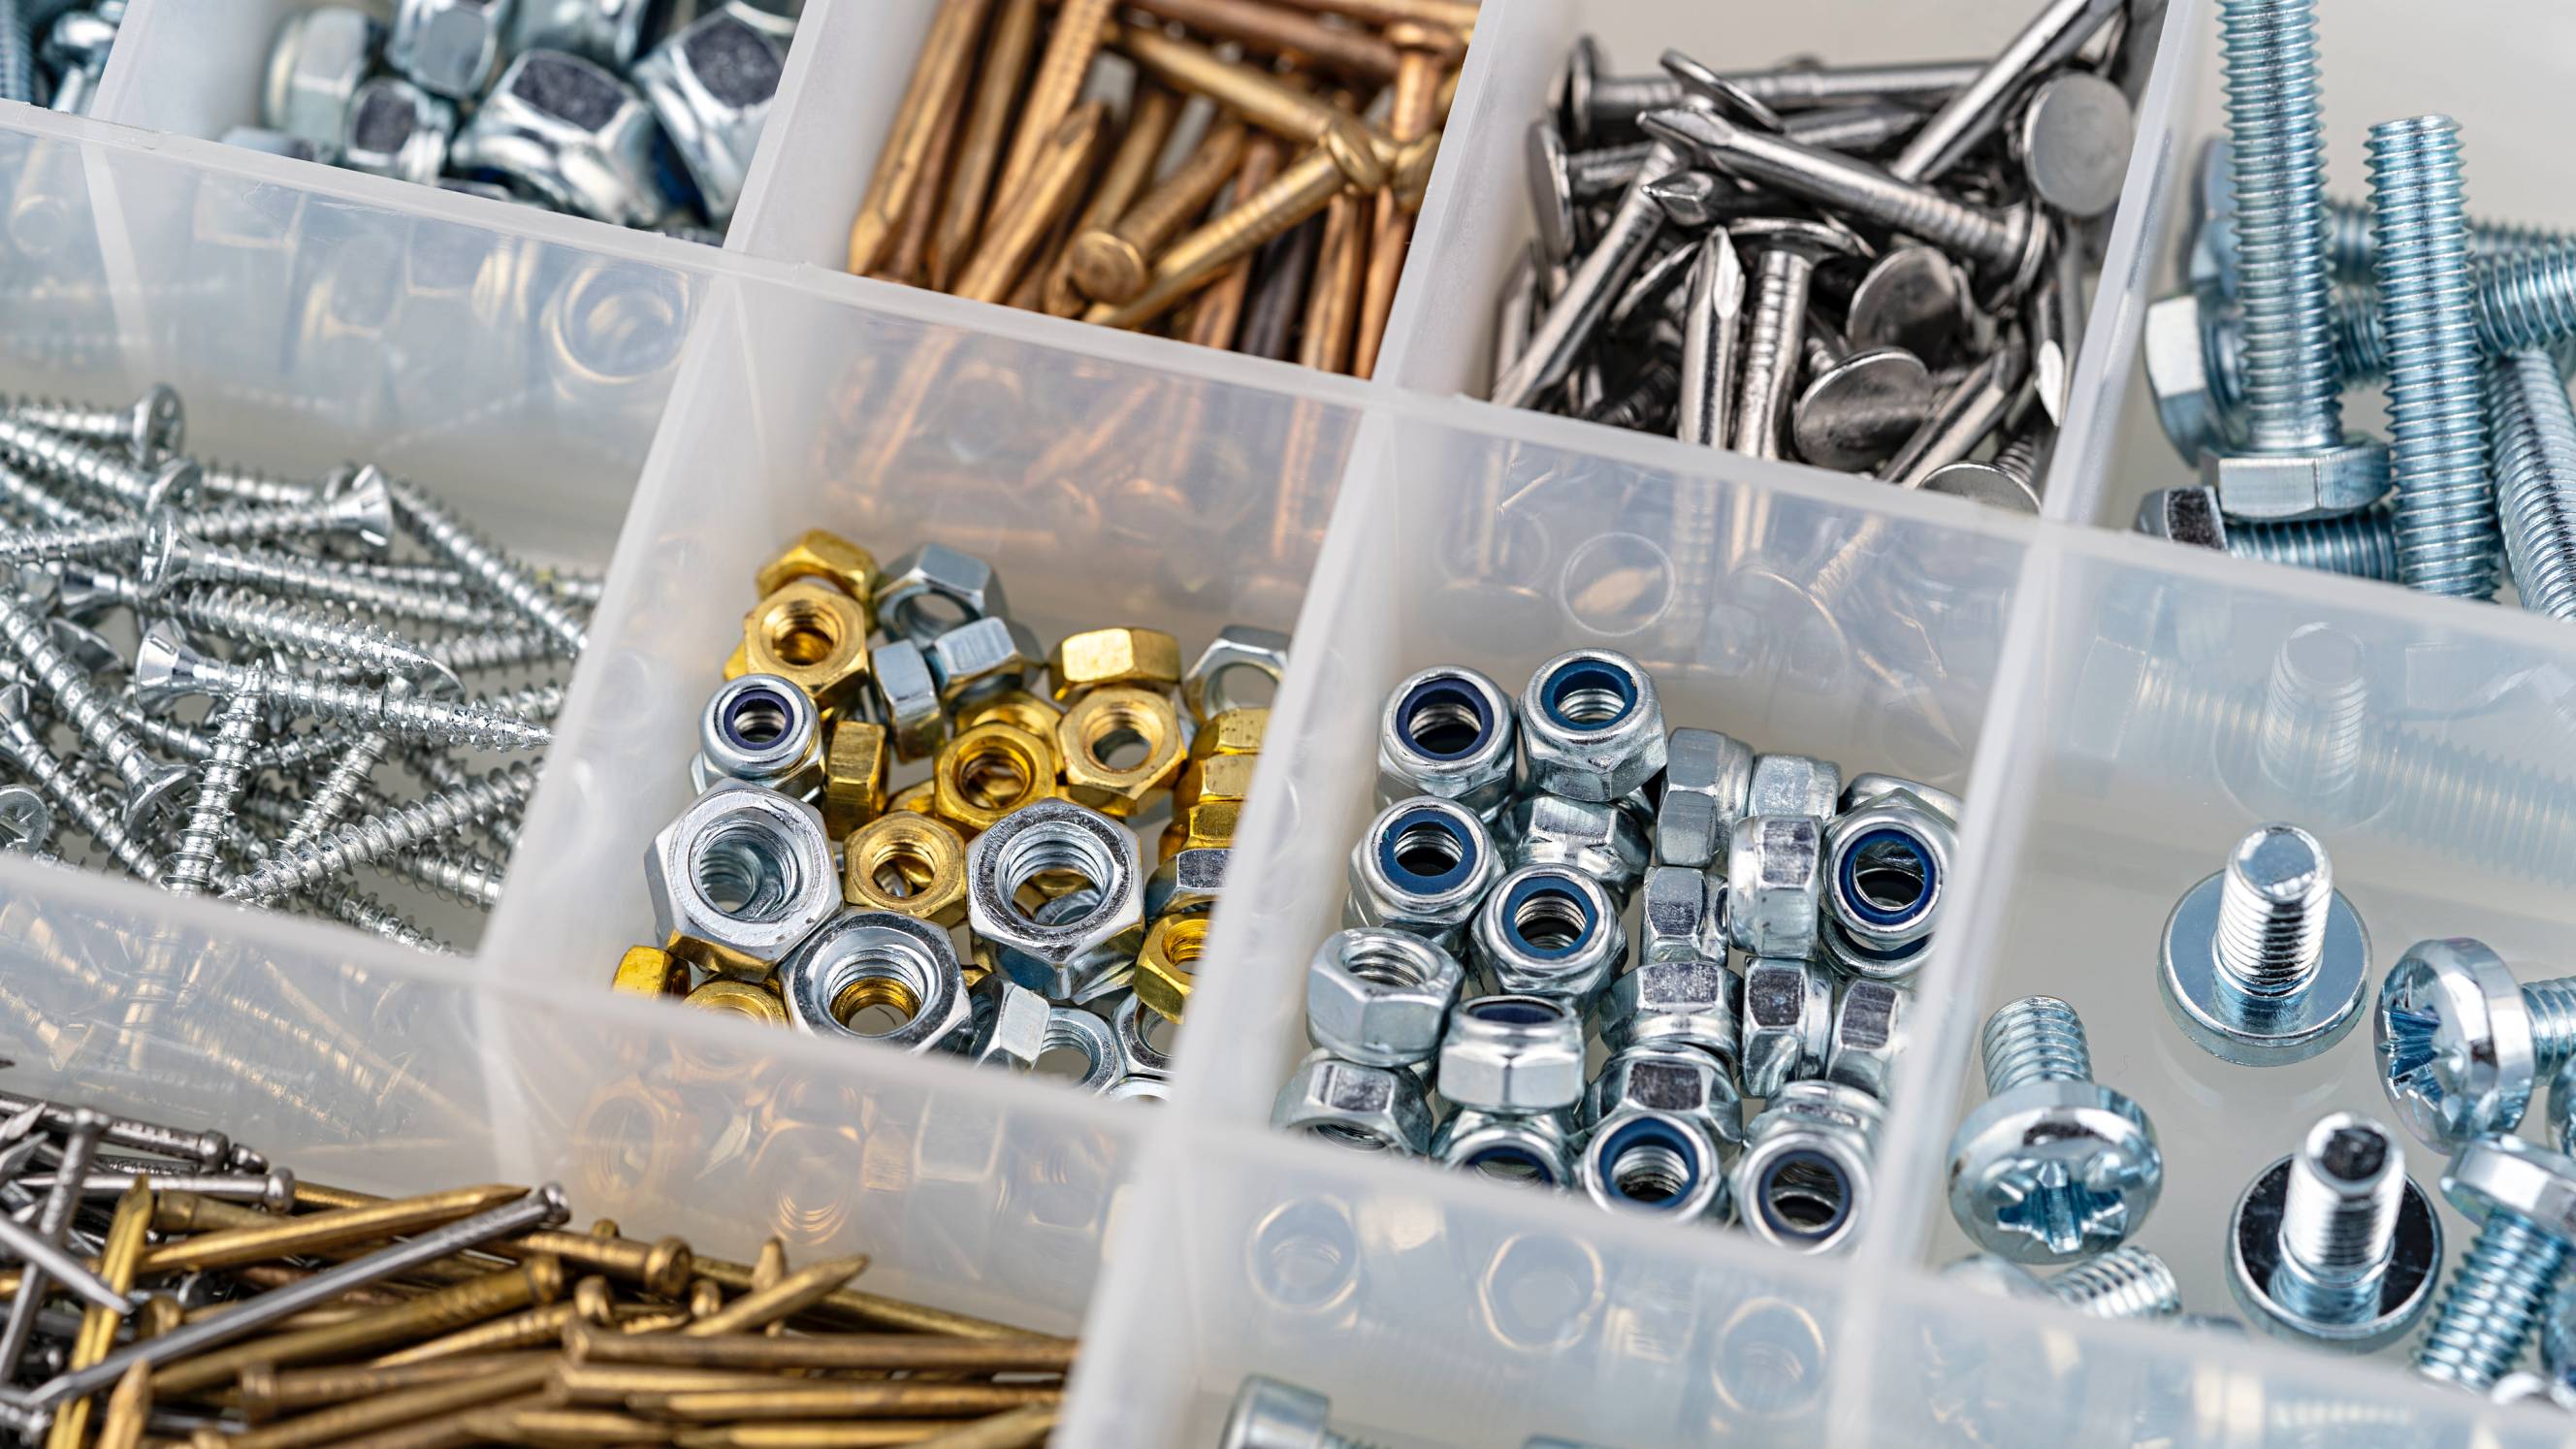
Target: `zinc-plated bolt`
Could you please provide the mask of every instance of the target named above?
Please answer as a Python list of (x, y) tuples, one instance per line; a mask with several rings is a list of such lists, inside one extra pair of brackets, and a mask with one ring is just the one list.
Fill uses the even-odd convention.
[(2387, 1096), (2393, 1108), (2418, 1138), (2440, 1151), (2454, 1152), (2488, 1133), (2510, 1133), (2520, 1124), (2536, 1084), (2552, 1078), (2576, 1053), (2576, 976), (2519, 984), (2499, 954), (2471, 937), (2419, 941), (2390, 969), (2379, 990), (2373, 1036)]
[(154, 600), (181, 580), (240, 585), (271, 593), (338, 603), (356, 609), (476, 629), (493, 627), (499, 617), (487, 607), (449, 595), (400, 587), (287, 554), (240, 550), (207, 543), (186, 534), (170, 511), (151, 513), (136, 574), (147, 600)]
[(2173, 1318), (2180, 1310), (2179, 1288), (2169, 1266), (2147, 1249), (2130, 1245), (2114, 1248), (2044, 1280), (2020, 1264), (1992, 1254), (1979, 1254), (1957, 1261), (1943, 1270), (1942, 1277), (1999, 1296), (2060, 1303), (2088, 1317), (2111, 1319)]
[(1790, 399), (1802, 360), (1805, 318), (1814, 269), (1820, 260), (1857, 251), (1858, 243), (1846, 230), (1798, 219), (1755, 218), (1738, 223), (1731, 231), (1734, 241), (1754, 247), (1759, 260), (1746, 323), (1745, 353), (1734, 410), (1732, 450), (1759, 458), (1780, 458)]
[(2563, 619), (2576, 618), (2576, 410), (2555, 362), (2545, 352), (2527, 351), (2496, 360), (2487, 378), (2489, 440), (2506, 557), (2523, 608)]
[(28, 671), (54, 701), (66, 719), (125, 785), (124, 823), (137, 826), (174, 801), (189, 777), (185, 767), (163, 764), (150, 757), (138, 736), (117, 717), (111, 698), (96, 688), (87, 673), (56, 644), (47, 623), (11, 598), (0, 597), (0, 634), (25, 663)]
[(170, 459), (148, 467), (64, 436), (19, 415), (0, 414), (0, 445), (38, 471), (106, 495), (129, 512), (148, 513), (164, 507), (182, 505), (199, 486), (202, 472), (195, 463), (184, 459)]
[(2225, 550), (2236, 556), (2390, 582), (2399, 580), (2394, 508), (2385, 505), (2338, 517), (2273, 524), (2228, 523), (2225, 527)]
[(194, 694), (254, 694), (301, 716), (343, 723), (409, 741), (502, 751), (544, 748), (551, 731), (517, 714), (471, 701), (426, 700), (411, 697), (406, 689), (370, 690), (214, 660), (188, 645), (174, 627), (163, 621), (147, 628), (133, 668), (133, 686), (145, 707), (156, 707)]
[(2219, 1059), (2246, 1066), (2281, 1065), (2309, 1059), (2337, 1044), (2360, 1020), (2370, 966), (2368, 937), (2359, 914), (2333, 886), (2331, 861), (2321, 842), (2298, 826), (2262, 825), (2239, 842), (2222, 871), (2201, 881), (2183, 896), (2165, 925), (2158, 978), (2167, 1009), (2185, 1036)]
[(1680, 153), (1658, 141), (1624, 193), (1597, 243), (1575, 268), (1564, 292), (1544, 311), (1508, 375), (1496, 379), (1490, 399), (1506, 406), (1525, 408), (1567, 376), (1584, 344), (1596, 329), (1665, 224), (1662, 209), (1646, 189), (1649, 182), (1681, 168)]
[(281, 844), (264, 863), (234, 878), (224, 892), (225, 899), (264, 903), (304, 889), (360, 865), (463, 830), (482, 819), (522, 804), (535, 785), (535, 772), (525, 764), (511, 764), (475, 778), (461, 789), (436, 793), (380, 814), (337, 826), (316, 840), (290, 846)]
[(1220, 1449), (1373, 1449), (1369, 1444), (1329, 1429), (1330, 1399), (1307, 1388), (1259, 1375), (1247, 1375), (1239, 1388), (1220, 1440)]
[(2467, 1144), (2442, 1180), (2443, 1192), (2464, 1215), (2483, 1224), (2473, 1248), (2454, 1273), (2430, 1332), (2414, 1357), (2417, 1371), (2429, 1378), (2484, 1392), (2515, 1363), (2531, 1338), (2547, 1298), (2564, 1271), (2572, 1237), (2576, 1237), (2576, 1161), (2510, 1137), (2488, 1137)]
[(513, 559), (416, 486), (390, 478), (371, 467), (360, 470), (360, 484), (389, 491), (405, 529), (428, 548), (474, 578), (483, 589), (553, 636), (566, 654), (578, 655), (586, 645), (583, 621), (534, 572)]
[(0, 0), (0, 100), (33, 103), (38, 101), (36, 58), (29, 23), (21, 0)]
[(2125, 1096), (2093, 1082), (2085, 1030), (2071, 1005), (2054, 998), (2033, 995), (2007, 1004), (1988, 1019), (1981, 1040), (1989, 1098), (1962, 1121), (1950, 1144), (1949, 1201), (1955, 1220), (1982, 1248), (2020, 1263), (2063, 1263), (2109, 1251), (2137, 1232), (2161, 1195), (2162, 1165), (2153, 1130), (2144, 1112)]
[(161, 884), (173, 893), (187, 895), (208, 894), (215, 882), (218, 849), (247, 780), (249, 759), (264, 711), (260, 700), (245, 694), (227, 701), (217, 714), (213, 753), (200, 774), (199, 792), (177, 846), (166, 859)]
[(2494, 593), (2498, 540), (2472, 303), (2457, 126), (2449, 117), (2436, 115), (2379, 123), (2369, 131), (2368, 147), (2377, 252), (2378, 310), (2389, 346), (2390, 374), (2387, 392), (2397, 497), (2395, 523), (2401, 582), (2419, 591), (2465, 598), (2490, 599)]
[(2368, 739), (2371, 701), (2361, 640), (2330, 624), (2310, 624), (2293, 631), (2276, 652), (2263, 706), (2263, 728), (2255, 753), (2261, 776), (2292, 799), (2329, 804), (2349, 800), (2360, 776), (2362, 748)]
[(2430, 1305), (2442, 1258), (2442, 1231), (2430, 1197), (2406, 1174), (2402, 1148), (2382, 1125), (2351, 1113), (2335, 1113), (2315, 1123), (2296, 1152), (2273, 1163), (2254, 1179), (2236, 1204), (2227, 1232), (2230, 1287), (2248, 1316), (2271, 1332), (2357, 1353), (2384, 1347), (2403, 1337)]
[(149, 465), (183, 447), (186, 411), (178, 392), (166, 385), (154, 384), (134, 403), (125, 407), (103, 407), (63, 400), (27, 397), (0, 397), (0, 412), (10, 413), (38, 426), (84, 442), (116, 444), (125, 448), (138, 464)]

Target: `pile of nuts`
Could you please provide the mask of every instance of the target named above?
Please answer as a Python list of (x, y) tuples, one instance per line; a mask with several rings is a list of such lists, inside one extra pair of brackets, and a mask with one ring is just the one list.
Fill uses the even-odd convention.
[(2096, 228), (2119, 198), (2133, 128), (2131, 107), (2157, 36), (2115, 0), (2054, 0), (1993, 60), (1828, 68), (1808, 62), (1727, 74), (1670, 50), (1658, 75), (1611, 76), (1589, 37), (1576, 44), (1546, 115), (1530, 128), (1529, 175), (1538, 240), (1500, 293), (1490, 396), (1496, 401), (1654, 432), (1762, 458), (1784, 458), (2035, 512), (2047, 453), (2065, 416)]
[[(2135, 518), (2138, 531), (2232, 554), (2400, 583), (2424, 593), (2491, 600), (2501, 564), (2526, 610), (2576, 618), (2576, 413), (2559, 360), (2576, 331), (2576, 235), (2467, 217), (2457, 123), (2442, 114), (2387, 121), (2369, 128), (2370, 196), (2366, 202), (2327, 196), (2314, 0), (2230, 0), (2221, 6), (2230, 135), (2203, 148), (2182, 240), (2186, 288), (2149, 308), (2142, 342), (2145, 370), (2165, 432), (2202, 481), (2148, 494)], [(2345, 389), (2385, 382), (2391, 443), (2346, 431), (2342, 411)]]
[[(1872, 1198), (1872, 1158), (1904, 1033), (1909, 981), (1929, 948), (1954, 851), (1958, 801), (1926, 785), (1795, 755), (1763, 755), (1717, 731), (1667, 727), (1650, 675), (1614, 651), (1581, 648), (1541, 665), (1516, 700), (1475, 669), (1439, 666), (1403, 679), (1387, 697), (1379, 733), (1379, 813), (1352, 852), (1347, 927), (1317, 949), (1307, 980), (1308, 1055), (1276, 1100), (1273, 1123), (1347, 1144), (1582, 1192), (1604, 1207), (1634, 1207), (1682, 1220), (1741, 1221), (1759, 1237), (1810, 1253), (1847, 1247)], [(1587, 1050), (1595, 1036), (1607, 1055), (1587, 1082)], [(1640, 908), (1634, 952), (1623, 919), (1633, 899)], [(1731, 948), (1749, 957), (1741, 976), (1727, 964)]]
[[(645, 859), (659, 945), (631, 949), (615, 971), (615, 987), (819, 1033), (1030, 1072), (1052, 1053), (1073, 1053), (1084, 1088), (1111, 1097), (1163, 1098), (1169, 1071), (1168, 1027), (1182, 1019), (1267, 721), (1267, 709), (1236, 705), (1246, 672), (1277, 683), (1287, 668), (1287, 638), (1264, 629), (1229, 626), (1184, 671), (1177, 639), (1156, 629), (1122, 626), (1069, 633), (1049, 652), (1010, 613), (1000, 580), (987, 562), (934, 543), (879, 565), (864, 547), (815, 529), (761, 569), (743, 637), (703, 714), (691, 778), (702, 792), (655, 840)], [(1138, 831), (1169, 803), (1171, 813), (1149, 874)], [(892, 772), (919, 763), (928, 778), (889, 790)]]
[(780, 80), (799, 5), (778, 0), (727, 0), (661, 37), (646, 32), (661, 6), (593, 0), (399, 0), (390, 32), (367, 9), (334, 3), (298, 10), (279, 27), (260, 104), (261, 128), (239, 128), (222, 138), (229, 143), (721, 244)]
[[(438, 939), (350, 878), (362, 868), (436, 898), (488, 911), (496, 901), (538, 765), (490, 757), (545, 748), (563, 692), (557, 675), (581, 652), (598, 579), (532, 567), (497, 547), (423, 486), (353, 463), (319, 480), (290, 479), (179, 455), (185, 416), (177, 393), (157, 386), (128, 408), (0, 398), (0, 562), (16, 567), (0, 601), (0, 758), (0, 849), (51, 858), (58, 815), (90, 840), (95, 862), (179, 892), (326, 915), (404, 944), (443, 950)], [(536, 683), (469, 696), (463, 677), (523, 668), (538, 671)], [(203, 695), (216, 703), (197, 723), (171, 718), (171, 705)], [(388, 792), (395, 766), (421, 783), (418, 795)], [(91, 626), (118, 627), (129, 618), (138, 642), (123, 645)]]
[(125, 15), (128, 0), (94, 0), (86, 9), (68, 0), (0, 0), (0, 100), (26, 102), (73, 114), (87, 114)]
[(1165, 326), (1173, 337), (1363, 377), (1372, 374), (1477, 7), (1471, 0), (1140, 0), (1125, 8), (1106, 0), (942, 0), (850, 232), (850, 272), (1128, 329)]

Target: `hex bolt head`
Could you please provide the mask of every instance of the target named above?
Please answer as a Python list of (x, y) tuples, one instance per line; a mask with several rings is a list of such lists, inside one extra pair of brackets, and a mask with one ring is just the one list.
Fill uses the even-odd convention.
[(2358, 913), (2332, 883), (2330, 858), (2314, 837), (2294, 826), (2262, 826), (2239, 843), (2225, 868), (2186, 892), (2168, 920), (2160, 947), (2159, 986), (2168, 1011), (2186, 1038), (2221, 1060), (2244, 1066), (2276, 1066), (2311, 1059), (2341, 1041), (2359, 1021), (2370, 969), (2369, 938)]
[(2430, 1196), (2406, 1174), (2402, 1148), (2380, 1124), (2340, 1112), (2315, 1124), (2297, 1153), (2278, 1159), (2258, 1175), (2236, 1202), (2227, 1231), (2230, 1288), (2249, 1318), (2270, 1333), (2352, 1352), (2369, 1352), (2403, 1339), (2432, 1303), (2442, 1257), (2443, 1233)]

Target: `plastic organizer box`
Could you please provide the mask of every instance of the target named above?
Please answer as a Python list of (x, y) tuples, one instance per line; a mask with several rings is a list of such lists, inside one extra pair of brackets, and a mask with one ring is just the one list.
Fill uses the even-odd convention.
[[(2543, 1410), (2496, 1410), (2381, 1363), (1965, 1296), (1929, 1271), (1962, 1248), (1942, 1204), (1942, 1147), (1976, 1080), (1975, 1029), (1999, 1001), (2046, 989), (2086, 1012), (2097, 1070), (2154, 1112), (2169, 1156), (2165, 1198), (2140, 1239), (2175, 1264), (2190, 1308), (2227, 1313), (2219, 1233), (2233, 1195), (2323, 1111), (2380, 1108), (2365, 1044), (2259, 1076), (2189, 1050), (2152, 999), (2155, 935), (2172, 901), (2257, 819), (2298, 819), (2324, 836), (2384, 964), (2416, 937), (2473, 932), (2531, 971), (2549, 969), (2576, 902), (2576, 636), (2545, 620), (2183, 550), (2119, 532), (2136, 494), (2180, 476), (2136, 379), (2140, 313), (2168, 277), (2194, 143), (2217, 123), (2210, 5), (2173, 3), (2040, 520), (1461, 399), (1480, 387), (1492, 285), (1523, 236), (1519, 135), (1578, 28), (1639, 69), (1667, 43), (1747, 65), (1806, 50), (1854, 61), (1987, 53), (2027, 18), (2023, 2), (1686, 7), (1645, 0), (1487, 0), (1377, 382), (1370, 385), (838, 276), (830, 269), (930, 0), (811, 0), (750, 189), (725, 252), (230, 149), (202, 139), (246, 118), (281, 0), (134, 0), (92, 122), (0, 107), (0, 389), (111, 399), (160, 380), (183, 389), (203, 452), (318, 469), (354, 453), (432, 482), (533, 556), (611, 570), (504, 897), (470, 957), (427, 957), (336, 928), (0, 858), (0, 1049), (11, 1085), (224, 1126), (312, 1175), (379, 1189), (561, 1176), (580, 1208), (740, 1257), (774, 1231), (797, 1253), (867, 1251), (872, 1287), (1087, 1339), (1061, 1444), (1204, 1447), (1248, 1370), (1327, 1388), (1344, 1431), (1393, 1446), (1500, 1446), (1546, 1431), (1601, 1444), (2544, 1444), (2563, 1431)], [(1655, 668), (1671, 719), (1965, 790), (1969, 809), (1941, 937), (1918, 989), (1868, 1227), (1851, 1257), (1822, 1261), (1269, 1131), (1270, 1096), (1300, 1049), (1303, 962), (1339, 915), (1345, 847), (1366, 816), (1378, 698), (1412, 668), (1457, 660), (1510, 679), (1576, 642), (1628, 649)], [(892, 548), (938, 540), (991, 557), (1034, 629), (1149, 619), (1200, 643), (1225, 621), (1296, 627), (1296, 653), (1167, 1107), (1108, 1104), (1050, 1085), (611, 997), (606, 973), (647, 918), (640, 855), (687, 793), (687, 742), (760, 556), (810, 524)], [(2354, 192), (2367, 122), (2439, 107), (2463, 119), (2476, 210), (2545, 219), (2565, 162), (2551, 116), (2576, 56), (2576, 17), (2529, 0), (2445, 11), (2339, 0), (2323, 16), (2332, 177)], [(2266, 767), (2259, 734), (2271, 661), (2291, 632), (2320, 624), (2351, 636), (2369, 669), (2357, 765), (2327, 780)], [(93, 1029), (140, 1023), (155, 1045), (139, 1065)], [(317, 1018), (359, 1046), (325, 1060), (303, 1047)]]

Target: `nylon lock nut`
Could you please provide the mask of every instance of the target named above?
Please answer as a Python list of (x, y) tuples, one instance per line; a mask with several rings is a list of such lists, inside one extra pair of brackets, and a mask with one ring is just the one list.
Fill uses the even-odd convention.
[(1579, 1009), (1591, 1002), (1626, 961), (1627, 945), (1617, 905), (1597, 880), (1566, 867), (1541, 865), (1514, 870), (1495, 884), (1479, 909), (1470, 930), (1470, 959), (1479, 980), (1499, 991), (1550, 997)]
[(1432, 1113), (1419, 1078), (1408, 1069), (1369, 1066), (1339, 1060), (1320, 1050), (1300, 1061), (1272, 1105), (1272, 1124), (1284, 1130), (1307, 1133), (1356, 1149), (1418, 1157), (1427, 1151), (1433, 1126)]
[(381, 24), (364, 10), (346, 5), (322, 5), (291, 14), (280, 26), (269, 57), (261, 108), (262, 126), (307, 142), (323, 160), (335, 158), (343, 141), (350, 112), (358, 92), (372, 70), (385, 33)]
[(450, 154), (451, 167), (468, 173), (489, 172), (517, 192), (561, 211), (628, 226), (653, 227), (670, 217), (677, 204), (664, 188), (654, 153), (661, 132), (648, 104), (614, 74), (576, 56), (539, 50), (518, 56), (457, 135)]
[(1745, 970), (1743, 992), (1741, 1069), (1746, 1093), (1768, 1099), (1790, 1081), (1816, 1075), (1829, 1051), (1832, 1016), (1832, 988), (1826, 977), (1802, 960), (1755, 959)]
[(1827, 957), (1852, 975), (1891, 981), (1908, 980), (1919, 970), (1929, 946), (1956, 845), (1955, 818), (1910, 788), (1894, 788), (1861, 802), (1834, 817), (1823, 833), (1822, 917), (1818, 937)]
[(1625, 1048), (1611, 1054), (1586, 1092), (1585, 1121), (1596, 1123), (1633, 1107), (1687, 1117), (1722, 1144), (1740, 1143), (1744, 1136), (1742, 1097), (1734, 1082), (1716, 1059), (1682, 1046), (1649, 1044)]
[(1731, 1071), (1739, 1061), (1743, 983), (1720, 957), (1643, 961), (1616, 979), (1603, 997), (1600, 1026), (1604, 1044), (1613, 1051), (1639, 1045), (1688, 1047), (1704, 1052)]
[(1378, 797), (1382, 805), (1421, 795), (1450, 800), (1491, 822), (1509, 801), (1514, 789), (1518, 731), (1511, 700), (1493, 680), (1469, 668), (1444, 666), (1421, 671), (1399, 682), (1389, 696), (1380, 719)]
[(1572, 1108), (1584, 1097), (1584, 1034), (1581, 1018), (1562, 1002), (1533, 996), (1501, 995), (1468, 1000), (1453, 1010), (1439, 1050), (1437, 1079), (1443, 1096), (1462, 1107), (1498, 1113), (1537, 1114)]
[(1667, 741), (1661, 710), (1651, 678), (1634, 660), (1610, 650), (1575, 650), (1551, 660), (1532, 675), (1519, 700), (1519, 718), (1532, 789), (1574, 800), (1615, 803), (1654, 779), (1666, 766)]
[(338, 152), (340, 164), (355, 170), (423, 184), (434, 181), (445, 163), (457, 122), (454, 105), (399, 77), (374, 77), (361, 86), (352, 102)]
[(1646, 870), (1640, 897), (1640, 959), (1647, 962), (1723, 956), (1727, 946), (1724, 886), (1694, 866), (1657, 865)]
[(691, 781), (702, 791), (720, 779), (740, 780), (809, 800), (823, 785), (824, 760), (820, 714), (812, 698), (788, 679), (766, 674), (748, 674), (720, 686), (702, 713), (699, 728), (700, 749), (691, 766)]
[(707, 219), (720, 229), (728, 222), (737, 203), (785, 66), (785, 46), (729, 10), (720, 9), (703, 15), (638, 61), (631, 72), (695, 184)]
[(1515, 1114), (1460, 1108), (1441, 1123), (1430, 1142), (1429, 1154), (1444, 1165), (1494, 1179), (1525, 1182), (1552, 1188), (1571, 1188), (1575, 1179), (1573, 1132), (1567, 1113)]
[(1510, 842), (1507, 861), (1514, 868), (1536, 865), (1555, 865), (1577, 870), (1599, 882), (1617, 902), (1624, 903), (1634, 892), (1652, 851), (1646, 826), (1624, 803), (1582, 801), (1546, 794), (1525, 795), (1512, 806), (1502, 833)]
[(1790, 1083), (1771, 1099), (1745, 1133), (1746, 1148), (1734, 1168), (1733, 1195), (1745, 1226), (1759, 1239), (1800, 1252), (1828, 1255), (1849, 1249), (1874, 1197), (1875, 1140), (1885, 1117), (1879, 1096), (1829, 1080)]
[(469, 100), (481, 94), (501, 62), (504, 38), (513, 18), (513, 0), (400, 0), (387, 53), (388, 61), (425, 90), (448, 99)]
[(1659, 864), (1703, 869), (1724, 865), (1729, 834), (1746, 810), (1755, 756), (1749, 746), (1720, 732), (1684, 727), (1669, 732), (1664, 780), (1655, 820), (1654, 859)]
[(1732, 945), (1756, 956), (1795, 960), (1808, 957), (1816, 946), (1823, 887), (1822, 823), (1816, 816), (1802, 815), (1750, 815), (1734, 831), (1729, 850), (1727, 919)]
[(1307, 977), (1306, 1009), (1309, 1034), (1314, 1044), (1343, 1059), (1377, 1066), (1406, 1066), (1430, 1060), (1441, 1047), (1450, 1012), (1464, 985), (1464, 970), (1447, 952), (1418, 936), (1388, 929), (1354, 928), (1330, 935), (1312, 957)]
[(1352, 850), (1349, 867), (1350, 889), (1344, 916), (1346, 924), (1385, 927), (1418, 935), (1453, 951), (1462, 945), (1467, 925), (1504, 869), (1484, 823), (1463, 803), (1426, 796), (1398, 800), (1379, 814)]

